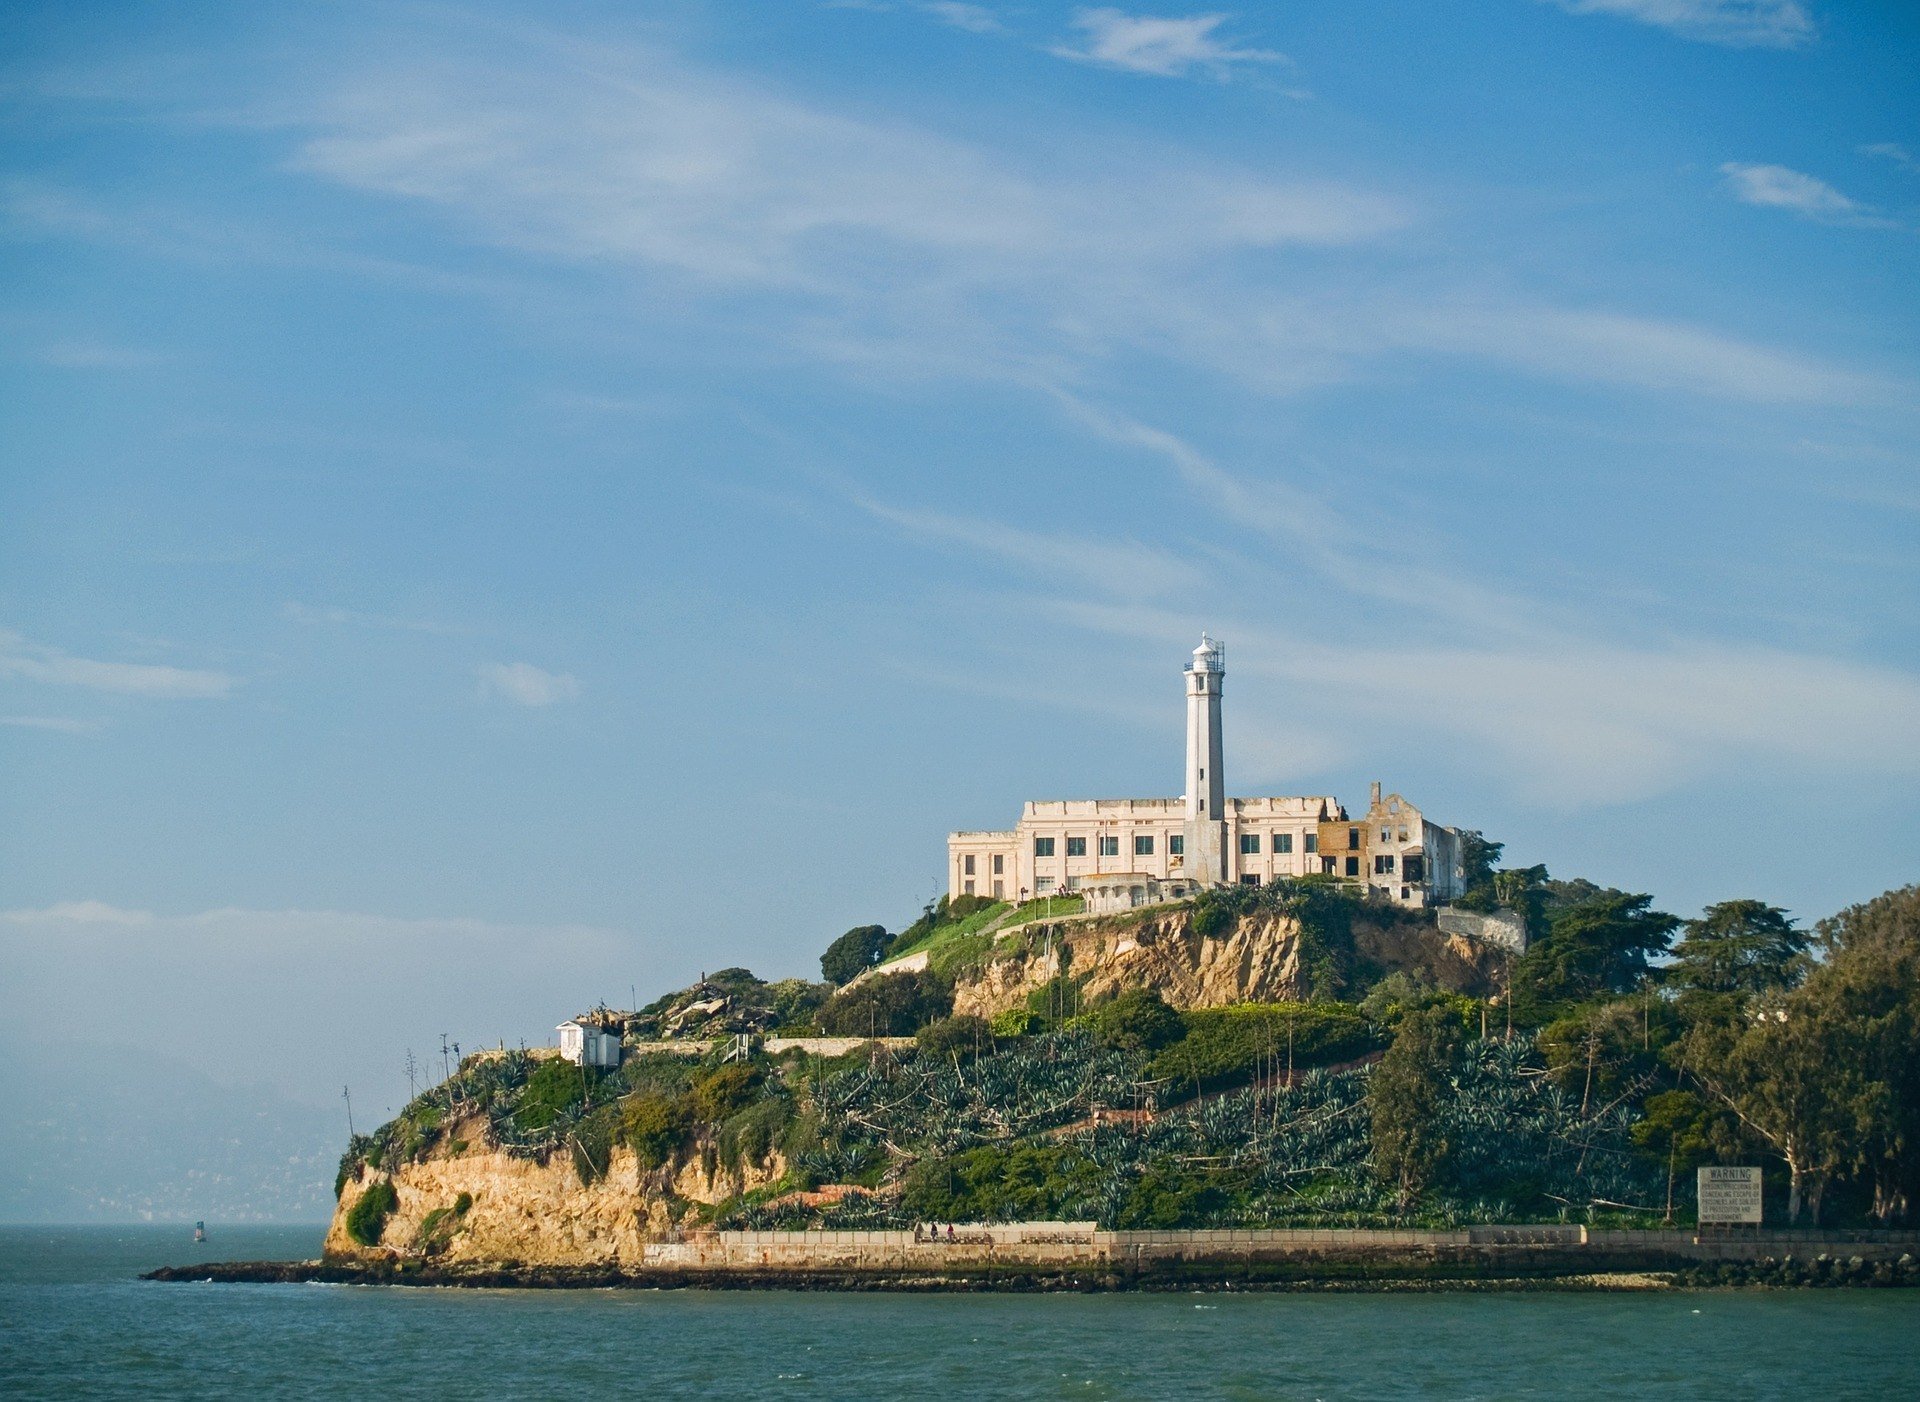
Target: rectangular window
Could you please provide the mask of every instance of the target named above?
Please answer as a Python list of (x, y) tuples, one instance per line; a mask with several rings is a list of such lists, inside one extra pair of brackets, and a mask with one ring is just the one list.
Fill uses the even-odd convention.
[(1004, 854), (995, 854), (992, 859), (992, 873), (997, 876), (1004, 874)]
[(1045, 876), (1036, 878), (1036, 885), (1037, 893), (1042, 895), (1050, 893), (1055, 888), (1055, 878)]
[(1261, 850), (1260, 834), (1256, 833), (1242, 833), (1240, 837), (1240, 843), (1239, 850), (1242, 855), (1257, 855)]
[(1409, 882), (1419, 882), (1424, 880), (1424, 862), (1421, 855), (1409, 854), (1402, 859), (1402, 873), (1403, 879)]
[(967, 879), (964, 883), (963, 893), (970, 896), (975, 894), (975, 882)]
[(1151, 856), (1155, 850), (1155, 838), (1151, 835), (1138, 835), (1134, 837), (1133, 848), (1134, 856)]
[(1408, 830), (1405, 827), (1398, 830), (1398, 840), (1403, 843), (1409, 840)]
[(1033, 855), (1037, 858), (1049, 858), (1055, 855), (1055, 839), (1051, 837), (1035, 837), (1033, 841)]
[(1308, 833), (1304, 835), (1304, 851), (1310, 854), (1318, 852), (1318, 837), (1317, 833)]
[(1119, 840), (1117, 836), (1102, 836), (1098, 839), (1099, 845), (1098, 850), (1100, 856), (1119, 856)]
[(1275, 833), (1273, 837), (1273, 850), (1275, 854), (1290, 854), (1293, 850), (1293, 835), (1289, 833)]
[(974, 855), (966, 855), (963, 859), (963, 873), (969, 876), (974, 875), (976, 870)]
[(1067, 881), (1066, 888), (1069, 891), (1076, 891), (1080, 889), (1082, 879), (1078, 876), (1070, 876)]
[(1004, 899), (1004, 882), (996, 880), (992, 884), (992, 898), (997, 901)]
[(1350, 850), (1355, 850), (1359, 849), (1361, 845), (1360, 836), (1360, 830), (1356, 828), (1350, 828), (1348, 834), (1348, 845)]
[(1388, 874), (1394, 871), (1395, 863), (1395, 857), (1389, 853), (1382, 855), (1376, 855), (1374, 868), (1375, 874)]
[(1168, 850), (1170, 856), (1184, 856), (1184, 835), (1171, 835), (1168, 840)]
[(1392, 839), (1390, 829), (1382, 829), (1381, 832), (1380, 840), (1383, 845), (1389, 843)]
[(1086, 853), (1086, 837), (1070, 837), (1067, 840), (1066, 856), (1071, 857), (1084, 857)]
[(1359, 875), (1359, 857), (1349, 856), (1346, 860), (1345, 874), (1350, 877), (1354, 877)]
[(1240, 878), (1240, 884), (1251, 886), (1257, 886), (1261, 884), (1261, 879), (1258, 873), (1245, 873)]

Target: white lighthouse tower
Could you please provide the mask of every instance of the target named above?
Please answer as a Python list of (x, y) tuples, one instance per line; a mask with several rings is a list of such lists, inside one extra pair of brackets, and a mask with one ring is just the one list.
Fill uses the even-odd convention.
[(1187, 741), (1183, 872), (1191, 879), (1211, 885), (1228, 881), (1226, 805), (1223, 773), (1221, 716), (1225, 645), (1204, 633), (1185, 670), (1187, 701)]

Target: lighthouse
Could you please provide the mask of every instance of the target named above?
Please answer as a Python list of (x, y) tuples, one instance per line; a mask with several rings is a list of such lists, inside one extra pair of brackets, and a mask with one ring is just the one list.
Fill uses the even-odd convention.
[(1221, 703), (1224, 675), (1224, 644), (1203, 633), (1200, 645), (1193, 652), (1185, 671), (1187, 702), (1187, 736), (1183, 872), (1188, 877), (1210, 885), (1228, 881), (1226, 805), (1222, 754)]

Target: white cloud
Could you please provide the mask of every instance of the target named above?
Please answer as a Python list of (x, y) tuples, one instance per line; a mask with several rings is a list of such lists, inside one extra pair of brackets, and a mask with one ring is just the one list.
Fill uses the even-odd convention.
[(1898, 143), (1883, 142), (1864, 145), (1858, 148), (1860, 154), (1889, 161), (1905, 169), (1912, 171), (1920, 171), (1920, 160), (1916, 160), (1909, 150)]
[(1216, 33), (1229, 16), (1217, 13), (1178, 18), (1129, 15), (1117, 9), (1101, 7), (1076, 11), (1072, 24), (1086, 36), (1078, 45), (1059, 44), (1050, 51), (1061, 57), (1140, 74), (1178, 78), (1199, 70), (1224, 81), (1236, 65), (1287, 63), (1286, 55), (1274, 51), (1236, 46)]
[[(1356, 378), (1379, 359), (1410, 351), (1482, 358), (1535, 377), (1781, 403), (1844, 402), (1886, 394), (1866, 377), (1682, 322), (1444, 292), (1444, 278), (1424, 277), (1403, 293), (1358, 258), (1379, 255), (1414, 216), (1407, 199), (1340, 180), (1285, 179), (1119, 142), (1082, 148), (1067, 164), (1031, 171), (1022, 158), (901, 125), (855, 120), (691, 68), (653, 51), (577, 46), (532, 33), (509, 64), (442, 46), (435, 64), (366, 74), (322, 111), (299, 159), (315, 175), (437, 207), (482, 240), (548, 259), (626, 269), (653, 284), (752, 303), (753, 332), (882, 377), (949, 376), (1058, 384), (1131, 354), (1186, 363), (1277, 395)], [(1293, 249), (1339, 250), (1340, 257), (1292, 262)]]
[(361, 627), (452, 636), (461, 635), (471, 631), (431, 621), (401, 616), (365, 612), (332, 605), (311, 605), (298, 601), (288, 601), (282, 605), (282, 615), (291, 621), (308, 625)]
[(202, 699), (227, 697), (237, 680), (223, 672), (149, 664), (106, 662), (76, 657), (55, 648), (32, 643), (15, 633), (0, 631), (0, 676), (13, 676), (36, 682), (165, 699)]
[(525, 662), (507, 663), (486, 664), (477, 668), (482, 696), (496, 696), (524, 707), (542, 707), (578, 698), (582, 686), (573, 674), (549, 672)]
[(95, 733), (100, 727), (96, 722), (67, 717), (29, 716), (0, 716), (0, 726), (77, 734)]
[(1572, 382), (1600, 382), (1642, 389), (1768, 403), (1804, 404), (1881, 402), (1906, 392), (1881, 379), (1679, 321), (1607, 311), (1511, 302), (1464, 301), (1394, 312), (1382, 323), (1381, 336), (1405, 347), (1490, 357), (1536, 374)]
[(1762, 207), (1785, 209), (1817, 222), (1859, 225), (1886, 226), (1888, 222), (1874, 215), (1871, 209), (1850, 198), (1816, 177), (1780, 165), (1727, 162), (1719, 167), (1733, 196), (1743, 203)]
[(1572, 13), (1609, 15), (1666, 29), (1685, 38), (1732, 47), (1796, 48), (1812, 42), (1818, 32), (1813, 21), (1799, 0), (1546, 0)]
[(930, 0), (920, 6), (922, 11), (950, 26), (967, 32), (984, 34), (1001, 32), (1005, 29), (998, 16), (990, 9), (977, 4), (963, 3), (959, 0)]
[[(1527, 801), (1570, 810), (1642, 800), (1708, 775), (1787, 766), (1813, 774), (1920, 774), (1920, 677), (1847, 659), (1688, 637), (1643, 646), (1612, 640), (1592, 630), (1549, 630), (1499, 641), (1464, 640), (1453, 644), (1328, 641), (1326, 630), (1292, 634), (1251, 618), (1220, 617), (1214, 609), (1215, 631), (1237, 645), (1241, 725), (1258, 729), (1269, 715), (1284, 723), (1301, 695), (1338, 696), (1345, 734), (1396, 733), (1411, 743), (1442, 746)], [(1062, 622), (1173, 648), (1189, 637), (1193, 620), (1185, 613), (1056, 600), (1053, 611)]]
[(1112, 598), (1150, 599), (1204, 586), (1205, 577), (1191, 564), (1166, 551), (1136, 542), (1092, 541), (1037, 532), (997, 522), (926, 511), (905, 510), (862, 499), (858, 504), (877, 518), (920, 537), (936, 540), (1023, 566), (1038, 574), (1076, 581)]
[[(1480, 584), (1473, 569), (1445, 564), (1432, 537), (1387, 513), (1357, 520), (1269, 468), (1260, 479), (1230, 472), (1176, 435), (1061, 394), (1074, 418), (1105, 440), (1157, 455), (1212, 516), (1216, 541), (1236, 526), (1272, 541), (1273, 549), (1212, 557), (1206, 586), (1123, 591), (1108, 586), (1111, 543), (979, 521), (876, 514), (987, 549), (996, 538), (1013, 542), (1000, 556), (1056, 592), (1015, 602), (1025, 617), (1040, 612), (1070, 628), (1123, 635), (1167, 649), (1192, 645), (1190, 634), (1204, 622), (1241, 646), (1236, 705), (1248, 734), (1278, 733), (1297, 722), (1299, 696), (1336, 697), (1342, 725), (1293, 759), (1332, 765), (1392, 734), (1495, 776), (1524, 800), (1572, 810), (1644, 799), (1706, 776), (1761, 766), (1826, 774), (1920, 774), (1920, 677), (1898, 669), (1817, 653), (1662, 632), (1654, 641), (1635, 641), (1632, 619), (1577, 603), (1552, 604)], [(1283, 597), (1315, 626), (1291, 630), (1258, 610), (1235, 618), (1233, 600)]]
[(1015, 161), (905, 125), (852, 120), (639, 52), (544, 55), (510, 72), (481, 60), (367, 76), (321, 116), (326, 132), (305, 144), (299, 160), (308, 170), (351, 185), (438, 205), (479, 227), (489, 239), (545, 256), (627, 262), (725, 287), (825, 294), (855, 303), (880, 297), (936, 302), (956, 294), (1046, 283), (1134, 280), (1151, 268), (1244, 250), (1347, 245), (1375, 240), (1407, 222), (1399, 199), (1336, 181), (1275, 179), (1199, 161), (1160, 163), (1148, 174), (1123, 155), (1091, 155), (1076, 175), (1022, 171)]
[(16, 925), (66, 924), (135, 926), (151, 924), (156, 917), (151, 912), (117, 907), (105, 902), (89, 899), (63, 902), (39, 909), (20, 909), (0, 911), (0, 922)]

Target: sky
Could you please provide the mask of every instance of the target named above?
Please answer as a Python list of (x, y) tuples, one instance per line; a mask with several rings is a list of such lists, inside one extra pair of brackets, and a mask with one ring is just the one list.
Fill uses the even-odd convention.
[[(1720, 898), (1758, 896), (1810, 921), (1920, 875), (1920, 11), (1815, 0), (1494, 0), (1205, 8), (865, 0), (622, 4), (19, 4), (0, 19), (0, 1042), (31, 1064), (88, 1022), (102, 1047), (253, 1115), (385, 1117), (448, 1040), (540, 1044), (575, 1010), (651, 997), (724, 965), (799, 976), (852, 924), (904, 925), (941, 888), (947, 830), (1009, 826), (1025, 798), (1172, 795), (1183, 762), (1181, 664), (1203, 628), (1226, 640), (1229, 789), (1363, 800), (1376, 778), (1438, 819), (1506, 841), (1508, 859), (1647, 893), (1683, 917)], [(17, 1193), (0, 1216), (54, 1210)]]

